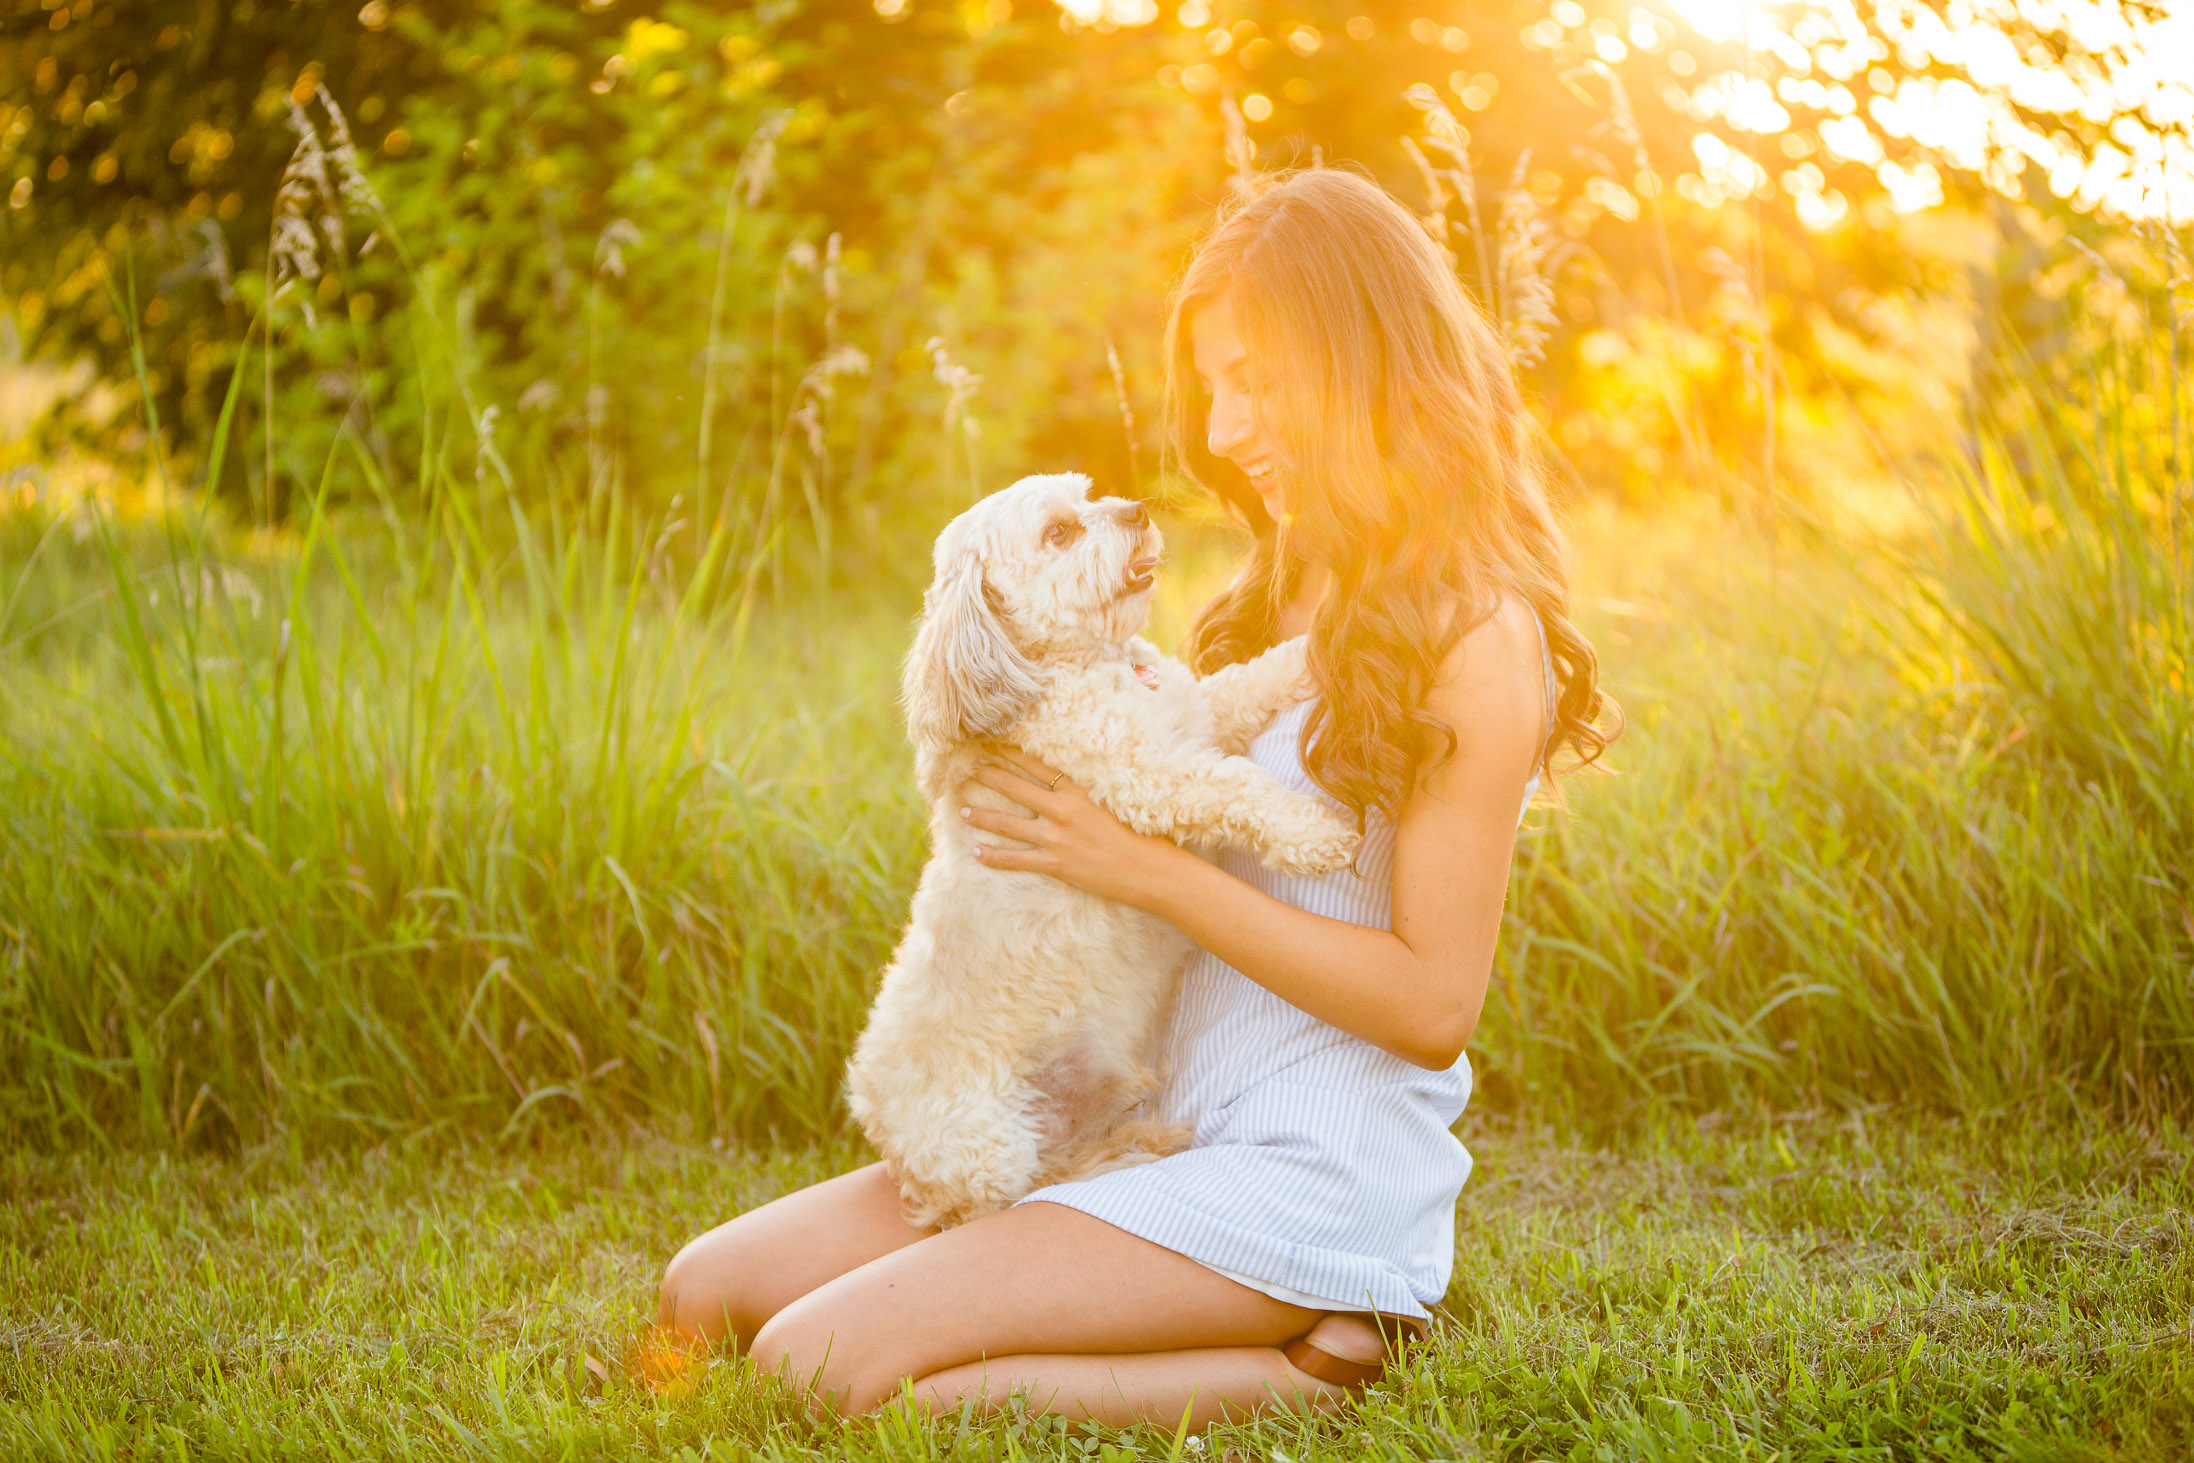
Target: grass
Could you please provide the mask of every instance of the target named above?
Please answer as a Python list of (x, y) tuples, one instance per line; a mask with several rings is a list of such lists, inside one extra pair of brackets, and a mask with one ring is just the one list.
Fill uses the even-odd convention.
[[(856, 543), (834, 534), (796, 402), (820, 410), (826, 362), (749, 427), (767, 442), (716, 501), (637, 518), (616, 474), (508, 462), (433, 290), (417, 276), (419, 464), (401, 470), (342, 418), (316, 481), (287, 483), (288, 521), (247, 530), (188, 503), (126, 524), (86, 508), (0, 505), (0, 1134), (56, 1152), (86, 1143), (196, 1151), (643, 1126), (693, 1137), (830, 1143), (842, 1134), (837, 1080), (924, 850), (892, 693), (925, 545), (958, 487), (909, 487), (897, 519)], [(1688, 499), (1651, 514), (1585, 510), (1580, 616), (1633, 720), (1608, 777), (1569, 778), (1570, 808), (1525, 830), (1491, 1003), (1473, 1052), (1486, 1096), (1506, 1110), (1589, 1126), (1654, 1108), (1918, 1105), (1959, 1115), (2047, 1105), (2194, 1116), (2194, 611), (2176, 316), (2126, 332), (2098, 313), (2041, 359), (1996, 370), (1970, 421), (1949, 426), (1910, 533), (1831, 532), (1785, 501), (1767, 529)], [(199, 475), (216, 483), (231, 456), (276, 446), (230, 441), (250, 362), (241, 359)], [(1166, 580), (1173, 625), (1215, 569), (1207, 542)], [(269, 298), (256, 326), (269, 353), (302, 303)], [(702, 396), (713, 399), (720, 322), (713, 308)]]
[[(1609, 1147), (1483, 1121), (1465, 1127), (1480, 1164), (1459, 1206), (1456, 1278), (1431, 1348), (1348, 1420), (1214, 1428), (1200, 1443), (1204, 1459), (2171, 1459), (2194, 1445), (2194, 1180), (2183, 1131), (1976, 1121), (1952, 1128), (1879, 1113), (1763, 1122), (1658, 1122)], [(883, 1459), (1180, 1457), (1165, 1429), (1099, 1434), (1023, 1418), (818, 1426), (773, 1397), (733, 1358), (714, 1358), (660, 1390), (635, 1366), (661, 1263), (698, 1228), (856, 1160), (843, 1148), (746, 1152), (630, 1135), (621, 1140), (497, 1149), (474, 1144), (383, 1147), (302, 1161), (270, 1148), (246, 1160), (10, 1155), (0, 1216), (0, 1456), (23, 1459), (344, 1457), (470, 1459), (652, 1456)]]
[(358, 528), (206, 571), (210, 591), (181, 603), (156, 553), (112, 571), (80, 562), (96, 548), (46, 537), (31, 639), (1, 694), (10, 754), (0, 766), (0, 910), (12, 991), (7, 1118), (17, 1132), (236, 1146), (275, 1131), (302, 1141), (454, 1124), (517, 1132), (553, 1113), (566, 1120), (658, 1107), (750, 1133), (829, 1130), (838, 1073), (915, 868), (919, 819), (891, 764), (893, 666), (905, 612), (876, 596), (848, 623), (780, 619), (750, 639), (741, 595), (706, 605), (697, 573), (669, 595), (630, 525), (611, 523), (534, 546), (535, 558), (482, 564), (460, 540), (403, 544)]
[[(915, 591), (889, 542), (845, 545), (820, 581), (765, 517), (637, 522), (617, 498), (526, 508), (444, 445), (401, 492), (361, 453), (347, 500), (307, 494), (289, 529), (251, 532), (193, 512), (126, 522), (37, 504), (0, 513), (0, 1276), (7, 1355), (0, 1456), (1152, 1456), (1185, 1457), (1188, 1438), (1068, 1433), (1038, 1419), (823, 1430), (774, 1403), (728, 1358), (651, 1389), (637, 1340), (659, 1264), (697, 1228), (850, 1162), (838, 1078), (923, 852), (892, 693)], [(1487, 1016), (1473, 1045), (1477, 1149), (1441, 1343), (1353, 1420), (1216, 1431), (1201, 1451), (1245, 1458), (2179, 1458), (2194, 1440), (2186, 1123), (2194, 1111), (2194, 577), (2184, 572), (2187, 506), (2164, 445), (2108, 380), (2091, 398), (2038, 395), (2033, 429), (1956, 460), (1898, 536), (1827, 530), (1789, 509), (1771, 537), (1696, 500), (1649, 513), (1581, 509), (1581, 618), (1632, 721), (1608, 776), (1576, 776), (1524, 832)], [(1165, 583), (1171, 627), (1217, 567), (1203, 530), (1176, 524), (1187, 547)]]
[[(2188, 707), (2183, 678), (2142, 701), (2111, 686), (2119, 721), (2059, 683), (2056, 706), (2028, 694), (1937, 612), (1894, 548), (1846, 566), (1786, 550), (1779, 573), (1716, 519), (1670, 517), (1648, 524), (1607, 523), (1584, 581), (1612, 592), (1592, 627), (1632, 720), (1611, 781), (1575, 778), (1575, 811), (1538, 831), (1518, 866), (1494, 1008), (1480, 1047), (1489, 1080), (1515, 1100), (1559, 1103), (1563, 1092), (1615, 1093), (1631, 1101), (1867, 1103), (1891, 1096), (1972, 1112), (2082, 1090), (2139, 1108), (2185, 1102), (2194, 983), (2193, 870), (2164, 803), (2193, 806), (2194, 769), (2164, 733)], [(2060, 680), (2139, 637), (2139, 617), (2054, 626), (2067, 650), (2020, 627), (2011, 644)], [(2062, 559), (2033, 549), (2020, 615), (2040, 618), (2085, 592)], [(2113, 739), (2161, 748), (2136, 779), (2077, 756), (2098, 723)]]
[[(0, 644), (0, 1124), (21, 1142), (240, 1147), (639, 1123), (696, 1137), (830, 1141), (840, 1130), (837, 1079), (923, 852), (893, 693), (915, 589), (899, 579), (761, 602), (699, 547), (673, 554), (659, 528), (518, 520), (499, 547), (448, 505), (437, 520), (316, 520), (289, 542), (213, 538), (202, 561), (176, 560), (160, 534), (20, 519), (0, 527), (0, 587), (15, 627)], [(1568, 778), (1569, 813), (1538, 813), (1524, 838), (1493, 997), (1473, 1055), (1490, 1100), (1541, 1121), (1599, 1122), (1632, 1106), (1924, 1104), (1955, 1113), (2065, 1100), (2186, 1116), (2194, 1061), (2187, 598), (2137, 512), (2101, 517), (2067, 497), (2054, 534), (2004, 514), (2016, 485), (1993, 482), (1937, 542), (1766, 544), (1707, 507), (1582, 515), (1584, 618), (1632, 722), (1606, 776)], [(1172, 579), (1171, 622), (1216, 562), (1205, 545)]]

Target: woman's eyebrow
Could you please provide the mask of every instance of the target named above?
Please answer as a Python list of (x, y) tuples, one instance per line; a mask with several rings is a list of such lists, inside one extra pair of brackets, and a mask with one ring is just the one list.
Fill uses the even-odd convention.
[(1248, 352), (1244, 351), (1224, 361), (1218, 362), (1213, 373), (1205, 373), (1199, 366), (1196, 373), (1208, 383), (1214, 374), (1220, 375), (1231, 374), (1243, 366), (1249, 359)]

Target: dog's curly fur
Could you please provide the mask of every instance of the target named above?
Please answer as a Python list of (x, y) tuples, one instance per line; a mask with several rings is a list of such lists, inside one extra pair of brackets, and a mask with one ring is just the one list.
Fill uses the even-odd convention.
[(1138, 505), (1119, 498), (1090, 499), (1088, 478), (1070, 474), (1026, 478), (969, 508), (940, 534), (923, 618), (904, 669), (904, 692), (920, 790), (931, 811), (932, 853), (847, 1075), (851, 1110), (894, 1174), (913, 1224), (957, 1224), (1003, 1207), (1035, 1188), (1178, 1150), (1185, 1131), (1125, 1115), (1156, 1086), (1151, 1055), (1190, 943), (1164, 920), (1039, 873), (998, 870), (977, 861), (972, 845), (1008, 842), (971, 827), (958, 813), (964, 803), (1027, 812), (970, 779), (983, 738), (1014, 745), (1058, 768), (1132, 828), (1199, 847), (1239, 844), (1276, 869), (1318, 875), (1350, 864), (1358, 834), (1335, 804), (1287, 789), (1240, 753), (1274, 711), (1311, 693), (1300, 639), (1201, 679), (1141, 639), (1161, 537)]

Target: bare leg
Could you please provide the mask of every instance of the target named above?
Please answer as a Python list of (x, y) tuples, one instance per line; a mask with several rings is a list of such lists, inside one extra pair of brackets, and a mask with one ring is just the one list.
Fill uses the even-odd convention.
[(1341, 1393), (1289, 1366), (1277, 1347), (1319, 1323), (1322, 1313), (1276, 1300), (1226, 1278), (1179, 1254), (1060, 1204), (1029, 1203), (945, 1232), (930, 1242), (891, 1251), (785, 1306), (762, 1329), (751, 1350), (757, 1365), (787, 1376), (818, 1404), (857, 1414), (888, 1404), (909, 1381), (929, 1406), (946, 1410), (969, 1398), (991, 1405), (1016, 1388), (1028, 1391), (1037, 1405), (1072, 1415), (1176, 1425), (1194, 1395), (1199, 1417), (1237, 1416), (1278, 1408), (1335, 1406)]
[(775, 1313), (812, 1290), (885, 1254), (917, 1243), (936, 1231), (914, 1228), (902, 1216), (899, 1192), (880, 1162), (793, 1192), (707, 1231), (687, 1244), (668, 1265), (661, 1284), (658, 1321), (663, 1326), (712, 1340), (731, 1335), (745, 1348)]
[(1014, 1394), (1026, 1396), (1029, 1410), (1121, 1427), (1144, 1424), (1176, 1428), (1186, 1414), (1191, 1429), (1275, 1410), (1333, 1410), (1345, 1400), (1345, 1393), (1293, 1369), (1277, 1347), (1239, 1347), (1112, 1355), (1024, 1354), (968, 1363), (914, 1381), (914, 1396), (933, 1415), (948, 1415), (972, 1400), (980, 1413), (1002, 1408)]
[[(1118, 1355), (1024, 1355), (990, 1358), (931, 1374), (911, 1384), (916, 1399), (934, 1415), (948, 1414), (970, 1401), (986, 1412), (1000, 1408), (1018, 1393), (1034, 1411), (1121, 1427), (1146, 1423), (1178, 1428), (1185, 1414), (1192, 1429), (1281, 1407), (1331, 1411), (1344, 1403), (1346, 1392), (1296, 1370), (1277, 1347), (1236, 1347)], [(1358, 1316), (1330, 1313), (1307, 1333), (1314, 1345), (1344, 1359), (1372, 1363), (1381, 1355), (1385, 1342), (1374, 1325)]]

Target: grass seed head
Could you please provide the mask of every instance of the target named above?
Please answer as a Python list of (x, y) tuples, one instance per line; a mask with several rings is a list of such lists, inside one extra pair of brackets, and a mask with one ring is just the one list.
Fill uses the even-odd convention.
[(758, 207), (775, 180), (775, 155), (779, 140), (791, 117), (790, 111), (779, 109), (766, 114), (747, 144), (734, 177), (734, 185), (747, 208)]
[(594, 267), (598, 276), (622, 280), (626, 272), (624, 249), (640, 244), (643, 238), (641, 231), (630, 220), (620, 217), (611, 221), (598, 237), (594, 257)]
[(1498, 225), (1499, 246), (1498, 283), (1501, 316), (1512, 362), (1520, 370), (1535, 366), (1544, 360), (1546, 343), (1557, 324), (1553, 272), (1559, 261), (1552, 242), (1550, 226), (1527, 181), (1531, 153), (1528, 148), (1520, 154), (1509, 185), (1502, 193)]
[(1231, 174), (1228, 186), (1230, 195), (1238, 199), (1247, 199), (1255, 194), (1258, 184), (1254, 144), (1248, 133), (1246, 121), (1231, 92), (1221, 94), (1220, 105), (1224, 139), (1224, 155)]

